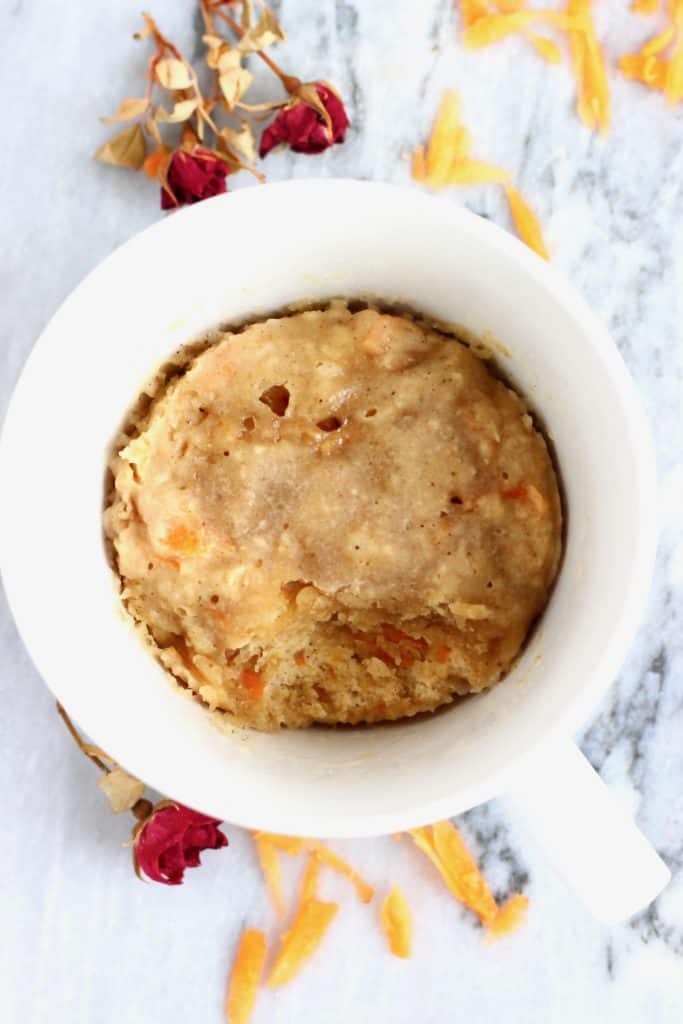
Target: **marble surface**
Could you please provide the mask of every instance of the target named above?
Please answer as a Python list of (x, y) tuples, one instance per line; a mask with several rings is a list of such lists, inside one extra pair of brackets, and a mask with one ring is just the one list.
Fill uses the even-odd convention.
[[(277, 6), (291, 39), (281, 50), (282, 63), (302, 77), (329, 77), (346, 96), (353, 125), (347, 144), (317, 158), (278, 153), (268, 160), (269, 177), (340, 175), (408, 183), (405, 153), (424, 135), (445, 85), (459, 88), (479, 156), (509, 168), (542, 217), (554, 261), (576, 284), (611, 331), (637, 382), (656, 434), (661, 484), (661, 543), (649, 610), (624, 668), (581, 738), (583, 749), (668, 862), (675, 880), (654, 906), (623, 926), (608, 928), (592, 921), (495, 803), (471, 811), (458, 821), (500, 896), (520, 887), (532, 898), (528, 927), (491, 949), (467, 913), (449, 901), (412, 849), (385, 839), (337, 844), (370, 879), (400, 881), (416, 909), (415, 958), (406, 964), (386, 955), (374, 916), (334, 879), (325, 880), (325, 895), (343, 897), (343, 910), (316, 965), (276, 996), (264, 993), (254, 1023), (338, 1024), (514, 1020), (524, 1024), (677, 1023), (683, 1015), (683, 661), (679, 616), (683, 577), (681, 427), (681, 295), (683, 291), (683, 115), (612, 71), (614, 128), (605, 142), (586, 132), (573, 113), (573, 85), (566, 69), (548, 69), (521, 40), (512, 39), (484, 53), (465, 54), (457, 43), (452, 0), (376, 4), (365, 0), (284, 0)], [(271, 920), (248, 837), (230, 827), (231, 850), (213, 854), (178, 890), (139, 884), (124, 848), (129, 822), (109, 814), (94, 784), (95, 771), (73, 747), (54, 714), (53, 700), (27, 658), (4, 603), (0, 608), (3, 699), (0, 803), (3, 946), (0, 962), (3, 1021), (78, 1023), (219, 1021), (227, 969), (242, 925)], [(139, 27), (137, 2), (40, 4), (12, 0), (0, 10), (0, 73), (6, 113), (0, 158), (3, 304), (0, 400), (3, 408), (33, 342), (52, 313), (85, 273), (124, 240), (161, 216), (153, 186), (132, 174), (93, 163), (90, 154), (106, 134), (96, 116), (113, 111), (122, 96), (136, 94), (144, 53), (129, 37)], [(626, 13), (623, 2), (604, 0), (597, 15), (611, 61), (646, 37), (650, 21)], [(191, 0), (155, 0), (154, 14), (189, 56), (199, 48), (199, 26)], [(507, 215), (496, 188), (455, 190), (445, 198), (507, 225)], [(232, 187), (254, 187), (242, 174)]]

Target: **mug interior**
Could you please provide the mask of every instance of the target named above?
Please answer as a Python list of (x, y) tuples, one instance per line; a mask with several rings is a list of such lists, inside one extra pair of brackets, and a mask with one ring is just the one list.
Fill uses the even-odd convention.
[[(360, 182), (308, 181), (256, 188), (213, 199), (173, 216), (124, 245), (84, 281), (53, 318), (29, 360), (8, 414), (0, 458), (6, 498), (0, 516), (0, 550), (8, 595), (24, 640), (47, 683), (90, 736), (129, 769), (163, 792), (220, 818), (274, 831), (332, 836), (374, 834), (412, 826), (469, 808), (500, 790), (517, 767), (557, 730), (572, 730), (611, 680), (637, 624), (652, 565), (654, 481), (649, 436), (629, 377), (611, 341), (570, 287), (515, 239), (469, 213), (414, 191)], [(104, 466), (110, 442), (141, 385), (175, 348), (215, 325), (335, 296), (380, 297), (499, 340), (511, 354), (497, 362), (540, 418), (553, 444), (565, 493), (566, 545), (561, 573), (546, 612), (516, 666), (500, 686), (439, 713), (390, 726), (261, 734), (216, 728), (203, 708), (168, 683), (164, 672), (140, 645), (118, 607), (102, 544), (101, 515)]]

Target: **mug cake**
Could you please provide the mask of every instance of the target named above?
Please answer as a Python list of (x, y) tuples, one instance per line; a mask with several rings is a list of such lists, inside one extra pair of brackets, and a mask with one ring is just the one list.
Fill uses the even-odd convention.
[(497, 684), (511, 666), (548, 599), (560, 559), (562, 524), (557, 478), (547, 446), (523, 400), (494, 373), (488, 361), (462, 341), (423, 320), (334, 301), (324, 308), (274, 317), (220, 335), (180, 356), (173, 373), (162, 373), (127, 422), (112, 460), (105, 523), (125, 606), (161, 663), (210, 708), (223, 711), (237, 724), (261, 730), (378, 722), (414, 716)]

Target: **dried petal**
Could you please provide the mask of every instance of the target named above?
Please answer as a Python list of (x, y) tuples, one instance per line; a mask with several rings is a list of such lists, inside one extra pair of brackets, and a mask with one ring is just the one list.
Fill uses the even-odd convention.
[(539, 35), (528, 30), (524, 30), (524, 35), (532, 45), (537, 52), (546, 62), (554, 64), (560, 63), (562, 59), (562, 55), (558, 46), (552, 41), (543, 36)]
[(140, 125), (136, 124), (125, 129), (99, 147), (95, 154), (95, 158), (100, 161), (111, 165), (128, 167), (138, 171), (143, 165), (146, 154), (146, 144), (144, 134)]
[(234, 67), (219, 74), (219, 84), (226, 105), (229, 111), (233, 110), (235, 105), (247, 90), (252, 82), (253, 76), (247, 69), (240, 67)]
[(432, 828), (433, 845), (435, 852), (443, 866), (451, 890), (456, 897), (478, 915), (483, 924), (487, 924), (494, 919), (498, 911), (494, 898), (485, 879), (479, 870), (476, 863), (467, 849), (459, 833), (449, 820), (436, 823)]
[(458, 161), (456, 157), (448, 172), (445, 184), (452, 185), (475, 185), (491, 183), (507, 183), (510, 179), (509, 173), (500, 168), (482, 161), (470, 160), (464, 160)]
[(195, 98), (179, 100), (174, 105), (173, 110), (169, 112), (162, 106), (158, 106), (155, 116), (157, 121), (161, 123), (178, 123), (186, 121), (194, 112), (197, 108), (199, 101)]
[(370, 902), (374, 894), (374, 889), (342, 858), (319, 841), (309, 841), (309, 847), (320, 861), (346, 877), (354, 884), (361, 900), (365, 903)]
[(163, 58), (156, 64), (155, 71), (158, 82), (165, 88), (173, 90), (187, 88), (193, 84), (193, 74), (191, 68), (184, 61), (173, 58)]
[(257, 24), (247, 30), (238, 43), (238, 49), (242, 52), (247, 53), (265, 49), (276, 42), (281, 42), (285, 40), (285, 35), (274, 14), (266, 8), (261, 15)]
[(643, 45), (640, 52), (643, 57), (657, 54), (664, 50), (673, 40), (675, 36), (675, 30), (674, 26), (670, 25)]
[(256, 151), (253, 133), (249, 125), (243, 121), (239, 131), (226, 127), (220, 129), (220, 135), (227, 145), (231, 146), (244, 156), (246, 160), (253, 162), (256, 158)]
[(169, 209), (176, 206), (194, 203), (226, 191), (225, 179), (230, 170), (229, 166), (215, 154), (197, 145), (192, 151), (181, 149), (173, 153), (168, 169), (168, 190), (162, 190), (161, 199), (162, 209)]
[(295, 99), (283, 109), (265, 130), (262, 136), (259, 149), (260, 156), (265, 157), (272, 149), (281, 144), (286, 144), (295, 152), (314, 154), (322, 152), (334, 144), (344, 142), (349, 122), (342, 100), (331, 86), (325, 83), (306, 83), (296, 90)]
[(639, 55), (625, 55), (619, 61), (619, 68), (626, 77), (637, 80), (654, 89), (663, 90), (667, 77), (669, 62), (652, 55), (647, 57)]
[(226, 1005), (226, 1016), (227, 1024), (249, 1024), (255, 1003), (267, 952), (266, 941), (263, 931), (248, 928), (242, 935), (230, 977)]
[(143, 783), (120, 768), (115, 768), (100, 778), (97, 784), (103, 791), (107, 797), (111, 809), (115, 814), (130, 810), (143, 795), (145, 787)]
[(529, 898), (522, 894), (514, 894), (502, 905), (493, 919), (487, 926), (488, 935), (492, 938), (498, 938), (515, 930), (523, 923), (527, 913), (529, 904)]
[(274, 845), (263, 839), (255, 839), (259, 861), (266, 883), (270, 899), (276, 912), (279, 917), (284, 917), (286, 909), (282, 888), (281, 874), (277, 851)]
[(281, 851), (293, 856), (297, 856), (301, 854), (306, 847), (306, 840), (302, 838), (258, 831), (254, 833), (254, 840), (264, 840)]
[(670, 59), (665, 81), (664, 91), (669, 105), (674, 107), (683, 97), (683, 2), (679, 0), (672, 0), (673, 23), (677, 36), (677, 40)]
[(571, 23), (568, 35), (573, 69), (578, 89), (578, 98), (577, 107), (579, 116), (586, 126), (605, 134), (608, 130), (611, 116), (609, 87), (607, 77), (604, 55), (598, 43), (590, 4), (590, 0), (568, 0), (566, 10)]
[(301, 880), (300, 895), (300, 902), (313, 899), (317, 896), (317, 889), (320, 871), (320, 861), (312, 854), (310, 854)]
[(520, 238), (542, 258), (548, 261), (549, 257), (539, 221), (521, 194), (511, 184), (506, 184), (505, 189), (512, 217)]
[(137, 825), (133, 834), (133, 858), (136, 871), (139, 875), (143, 873), (151, 880), (170, 885), (183, 883), (185, 868), (200, 866), (200, 852), (209, 849), (219, 849), (228, 845), (228, 839), (218, 827), (220, 821), (170, 801), (161, 801), (153, 810), (149, 817)]
[(477, 49), (499, 41), (509, 35), (521, 30), (534, 21), (541, 21), (562, 29), (568, 29), (575, 26), (575, 22), (566, 15), (557, 11), (540, 10), (528, 11), (524, 10), (509, 14), (491, 14), (480, 18), (463, 32), (463, 44), (467, 50)]
[(412, 926), (412, 915), (400, 888), (397, 884), (392, 889), (383, 902), (381, 909), (381, 924), (387, 938), (391, 952), (396, 956), (402, 958), (409, 958), (411, 954)]
[(104, 117), (100, 118), (100, 121), (105, 124), (109, 124), (117, 122), (123, 122), (134, 119), (144, 113), (147, 109), (150, 101), (146, 98), (130, 98), (122, 100), (116, 115), (110, 118)]
[(655, 14), (659, 8), (659, 4), (660, 0), (633, 0), (629, 8), (632, 12), (647, 15)]
[(442, 98), (429, 142), (426, 156), (427, 176), (429, 183), (436, 187), (445, 183), (451, 166), (453, 156), (452, 149), (453, 142), (460, 125), (460, 101), (458, 95), (452, 90), (448, 90)]
[(469, 27), (481, 18), (486, 17), (490, 12), (485, 0), (460, 0), (460, 12), (464, 27)]
[(275, 988), (287, 983), (293, 979), (317, 950), (339, 908), (338, 904), (321, 902), (315, 899), (311, 899), (302, 903), (298, 909), (290, 929), (282, 935), (282, 946), (267, 982), (268, 987)]

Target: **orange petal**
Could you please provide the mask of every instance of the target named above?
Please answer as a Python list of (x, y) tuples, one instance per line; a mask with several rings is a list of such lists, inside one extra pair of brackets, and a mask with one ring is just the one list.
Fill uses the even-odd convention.
[(666, 81), (669, 63), (653, 55), (646, 57), (639, 55), (624, 55), (619, 62), (619, 68), (626, 77), (637, 80), (654, 89), (663, 90)]
[(598, 130), (604, 135), (608, 129), (611, 116), (611, 103), (604, 55), (598, 43), (590, 4), (590, 0), (568, 0), (566, 11), (573, 25), (579, 25), (568, 33), (574, 73), (577, 82), (578, 96), (577, 108), (580, 118), (589, 128)]
[(498, 938), (513, 931), (522, 924), (528, 911), (529, 901), (528, 896), (517, 894), (511, 897), (502, 905), (493, 919), (487, 926), (489, 937)]
[(397, 957), (409, 958), (411, 954), (412, 926), (412, 915), (400, 887), (395, 885), (382, 903), (380, 919), (382, 927), (386, 935), (391, 952)]
[(645, 57), (658, 54), (665, 49), (673, 41), (675, 34), (675, 28), (670, 24), (668, 27), (645, 43), (642, 47), (640, 53)]
[(549, 256), (538, 219), (518, 190), (508, 184), (505, 189), (514, 223), (520, 238), (542, 258), (548, 260)]
[(317, 840), (309, 844), (314, 854), (320, 861), (346, 877), (354, 884), (361, 900), (365, 903), (369, 903), (374, 895), (374, 890), (345, 860)]
[(270, 899), (278, 916), (283, 917), (286, 912), (286, 908), (282, 888), (281, 871), (276, 847), (268, 841), (263, 839), (255, 839), (259, 861), (266, 883)]
[(673, 22), (677, 36), (677, 41), (670, 60), (665, 79), (664, 91), (670, 106), (676, 105), (683, 97), (683, 4), (678, 0), (672, 0), (671, 8), (673, 15)]
[(486, 881), (473, 858), (467, 849), (462, 838), (450, 821), (441, 821), (432, 826), (433, 843), (435, 851), (444, 867), (449, 880), (451, 890), (458, 899), (476, 913), (484, 924), (490, 923), (495, 917), (498, 911), (497, 905)]
[(302, 838), (257, 831), (253, 835), (256, 840), (264, 840), (279, 850), (292, 856), (298, 856), (305, 850), (306, 840)]
[(452, 159), (452, 148), (455, 136), (460, 126), (460, 102), (458, 94), (449, 89), (442, 98), (428, 146), (426, 157), (427, 180), (435, 187), (445, 184)]
[(226, 1016), (227, 1024), (248, 1024), (252, 1014), (267, 952), (265, 937), (262, 931), (247, 929), (242, 935), (230, 977), (226, 1005)]
[(335, 903), (324, 903), (314, 899), (303, 901), (298, 909), (290, 929), (283, 934), (281, 948), (267, 982), (268, 987), (273, 988), (286, 984), (294, 978), (317, 950), (331, 922), (339, 909), (339, 905)]
[(554, 64), (560, 63), (562, 58), (562, 54), (558, 46), (552, 41), (543, 36), (539, 35), (528, 30), (524, 30), (524, 36), (532, 45), (536, 51), (546, 62)]
[(462, 185), (474, 185), (494, 183), (504, 184), (509, 181), (510, 176), (505, 170), (482, 161), (472, 160), (454, 160), (447, 174), (447, 184)]
[(411, 165), (411, 172), (413, 179), (422, 182), (426, 181), (427, 173), (425, 153), (425, 149), (424, 145), (418, 145), (412, 154)]
[(642, 14), (648, 15), (656, 13), (659, 8), (659, 0), (633, 0), (629, 8), (632, 12)]
[(463, 44), (466, 49), (478, 49), (495, 43), (510, 35), (523, 29), (534, 21), (540, 21), (565, 30), (573, 26), (574, 22), (568, 15), (561, 12), (546, 10), (523, 10), (508, 14), (490, 14), (477, 20), (474, 24), (467, 28), (463, 34)]
[(460, 0), (459, 8), (464, 27), (467, 27), (473, 24), (481, 18), (486, 16), (490, 13), (486, 3), (482, 0)]
[(301, 879), (300, 898), (301, 902), (315, 898), (317, 894), (317, 889), (320, 872), (320, 861), (315, 855), (311, 854), (308, 859), (307, 864)]

